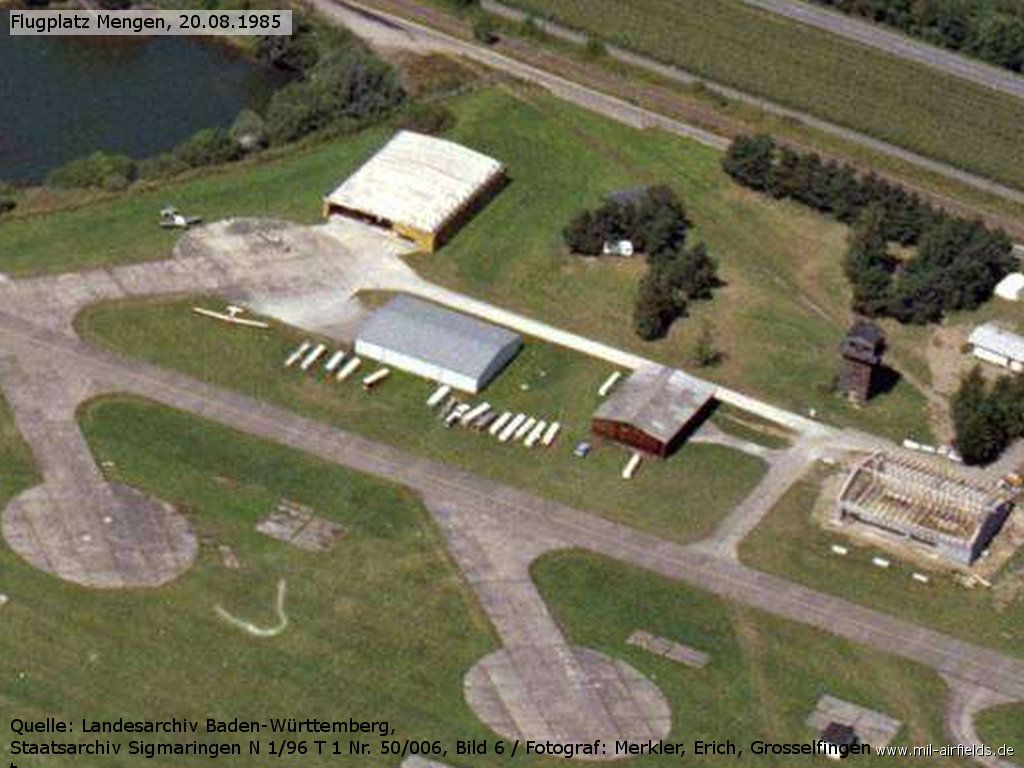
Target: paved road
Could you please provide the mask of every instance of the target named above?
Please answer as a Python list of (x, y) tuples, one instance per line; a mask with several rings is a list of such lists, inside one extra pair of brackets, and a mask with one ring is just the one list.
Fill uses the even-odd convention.
[(829, 32), (863, 44), (1021, 99), (1024, 99), (1024, 78), (1014, 72), (923, 42), (877, 24), (818, 6), (796, 0), (742, 0), (747, 4)]
[[(616, 45), (609, 45), (605, 47), (610, 56), (629, 65), (649, 71), (667, 79), (689, 85), (699, 81), (710, 90), (732, 100), (750, 105), (769, 113), (798, 121), (823, 132), (896, 158), (962, 183), (1019, 203), (1024, 203), (1024, 192), (850, 128), (819, 118), (812, 114), (782, 105), (697, 75), (679, 67), (666, 64)], [(574, 83), (569, 89), (562, 78), (557, 78), (557, 91), (547, 82), (556, 76), (543, 72), (538, 77), (534, 72), (516, 71), (523, 65), (490, 49), (442, 33), (394, 14), (386, 13), (370, 4), (380, 0), (370, 0), (365, 4), (350, 0), (314, 0), (314, 6), (335, 2), (367, 12), (371, 11), (390, 24), (403, 25), (423, 41), (434, 40), (441, 49), (456, 52), (500, 70), (508, 71), (552, 90), (562, 98), (592, 108), (590, 90)], [(550, 35), (577, 43), (581, 37), (579, 32), (548, 20), (537, 20), (538, 24)], [(613, 117), (622, 112), (625, 119), (635, 107), (622, 100), (603, 96), (601, 112)], [(523, 19), (526, 15), (520, 9), (493, 0), (482, 0), (489, 11), (514, 19)], [(658, 121), (646, 123), (679, 133), (685, 124), (659, 115)], [(394, 3), (406, 0), (389, 0)]]
[(929, 666), (953, 678), (985, 687), (1014, 700), (1024, 700), (1024, 662), (749, 568), (742, 565), (636, 531), (604, 519), (387, 446), (252, 399), (199, 382), (182, 375), (124, 359), (13, 316), (0, 313), (0, 348), (19, 357), (60, 359), (64, 367), (107, 388), (140, 395), (319, 457), (408, 486), (430, 499), (450, 499), (453, 504), (479, 505), (493, 516), (499, 516), (514, 530), (526, 530), (635, 564), (734, 601), (810, 625), (839, 636)]
[[(729, 143), (727, 139), (695, 126), (669, 118), (496, 52), (367, 5), (345, 0), (309, 0), (311, 6), (328, 18), (351, 29), (360, 36), (370, 40), (378, 40), (384, 44), (419, 51), (433, 51), (463, 56), (520, 79), (540, 85), (562, 99), (609, 116), (636, 128), (657, 127), (719, 149), (725, 149)], [(395, 29), (402, 29), (406, 34), (398, 34)]]

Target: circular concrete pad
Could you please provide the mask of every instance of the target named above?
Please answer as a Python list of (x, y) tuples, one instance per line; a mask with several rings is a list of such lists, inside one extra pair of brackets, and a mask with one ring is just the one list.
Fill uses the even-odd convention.
[(174, 507), (124, 485), (108, 483), (71, 493), (57, 489), (57, 485), (44, 483), (17, 496), (4, 511), (2, 519), (3, 535), (12, 549), (35, 567), (69, 581), (94, 588), (151, 587), (166, 583), (183, 573), (195, 559), (198, 544), (189, 522)]
[(529, 648), (512, 651), (503, 648), (488, 655), (475, 664), (464, 678), (464, 692), (467, 702), (481, 720), (504, 738), (563, 744), (588, 744), (600, 739), (605, 749), (605, 754), (577, 756), (582, 760), (604, 760), (627, 759), (630, 755), (615, 755), (615, 740), (639, 743), (666, 738), (671, 728), (671, 709), (656, 685), (630, 665), (594, 650), (580, 647), (566, 647), (560, 651), (566, 656), (560, 670), (523, 670), (523, 664), (532, 667), (544, 653), (536, 653)]

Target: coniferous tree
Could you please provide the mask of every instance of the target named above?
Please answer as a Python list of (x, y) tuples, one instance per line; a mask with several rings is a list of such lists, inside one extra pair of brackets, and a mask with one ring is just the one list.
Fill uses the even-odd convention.
[(1008, 441), (1008, 432), (1001, 417), (999, 403), (989, 396), (988, 389), (979, 368), (975, 367), (962, 381), (960, 387), (952, 400), (951, 409), (956, 437), (953, 443), (966, 464), (972, 465), (989, 463), (1001, 453)]
[(722, 161), (722, 166), (725, 172), (746, 186), (756, 190), (765, 190), (770, 186), (774, 162), (775, 141), (765, 133), (753, 137), (741, 135), (734, 140)]

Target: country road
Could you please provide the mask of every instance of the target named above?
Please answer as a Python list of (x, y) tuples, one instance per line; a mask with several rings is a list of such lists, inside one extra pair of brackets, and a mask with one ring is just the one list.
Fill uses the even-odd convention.
[[(949, 164), (920, 154), (895, 144), (816, 116), (699, 76), (680, 67), (663, 63), (637, 52), (612, 44), (605, 44), (608, 55), (622, 62), (685, 85), (691, 85), (699, 81), (708, 89), (732, 100), (750, 105), (769, 113), (798, 121), (823, 132), (913, 164), (927, 170), (1018, 203), (1024, 203), (1024, 192)], [(539, 19), (535, 22), (548, 34), (561, 39), (578, 43), (582, 37), (579, 32), (547, 19)], [(515, 20), (525, 19), (527, 14), (512, 5), (496, 0), (482, 0), (483, 6), (493, 13)], [(314, 0), (314, 6), (326, 2), (337, 2), (347, 5), (380, 11), (375, 5), (380, 0), (366, 0), (366, 4), (352, 0)], [(421, 30), (426, 28), (394, 14), (382, 13), (383, 17), (394, 23), (407, 23)], [(407, 5), (412, 0), (389, 0), (389, 4)], [(501, 68), (501, 62), (493, 59), (491, 66)], [(479, 48), (460, 41), (465, 46)]]
[(742, 0), (745, 4), (778, 14), (799, 22), (947, 73), (1020, 99), (1024, 99), (1024, 77), (1011, 71), (920, 41), (878, 24), (798, 0)]
[[(673, 116), (695, 111), (692, 104), (672, 90), (647, 83), (632, 83), (598, 65), (587, 65), (556, 51), (541, 50), (516, 39), (504, 40), (500, 51), (453, 34), (450, 17), (442, 11), (411, 0), (307, 0), (314, 9), (369, 40), (421, 52), (432, 51), (461, 56), (546, 89), (558, 97), (634, 127), (662, 129), (719, 149), (727, 147), (731, 136), (746, 129), (708, 109), (700, 110), (699, 125)], [(1024, 192), (868, 135), (712, 81), (617, 46), (606, 46), (609, 56), (670, 81), (689, 84), (699, 81), (708, 89), (761, 110), (803, 123), (813, 128), (1013, 202), (1024, 205)], [(991, 225), (1001, 227), (1020, 240), (1024, 240), (1024, 225), (1013, 218), (988, 211), (896, 176), (881, 173), (937, 204), (967, 216), (983, 216)], [(579, 41), (580, 33), (544, 19), (536, 22), (547, 33), (564, 40)], [(481, 0), (487, 10), (512, 19), (524, 19), (524, 12), (496, 0)]]

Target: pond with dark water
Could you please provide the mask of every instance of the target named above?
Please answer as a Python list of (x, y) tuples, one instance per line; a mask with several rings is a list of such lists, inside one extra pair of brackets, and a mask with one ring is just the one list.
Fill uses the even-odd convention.
[(197, 37), (169, 36), (140, 39), (83, 37), (9, 36), (9, 11), (0, 11), (0, 179), (22, 184), (42, 181), (49, 171), (70, 160), (97, 150), (120, 152), (141, 159), (168, 150), (201, 128), (230, 125), (241, 108), (263, 108), (273, 91), (287, 81), (287, 74), (260, 66), (226, 46)]

